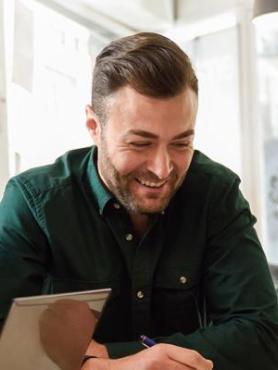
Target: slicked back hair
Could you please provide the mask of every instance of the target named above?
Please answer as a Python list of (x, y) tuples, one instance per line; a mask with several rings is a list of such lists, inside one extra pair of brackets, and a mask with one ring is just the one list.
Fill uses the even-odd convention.
[(92, 107), (100, 120), (101, 124), (104, 124), (106, 120), (105, 113), (105, 99), (122, 87), (128, 85), (137, 91), (137, 92), (146, 96), (160, 98), (168, 98), (176, 96), (188, 87), (191, 88), (198, 96), (198, 81), (190, 61), (188, 57), (177, 44), (166, 37), (156, 33), (143, 32), (115, 40), (106, 46), (97, 57), (93, 74), (92, 93)]

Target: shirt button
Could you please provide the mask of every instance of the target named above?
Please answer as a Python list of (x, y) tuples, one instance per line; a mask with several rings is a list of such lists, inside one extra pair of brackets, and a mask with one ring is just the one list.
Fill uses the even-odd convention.
[(137, 294), (136, 293), (138, 299), (143, 299), (144, 298), (144, 294), (143, 291), (138, 291)]
[(179, 280), (181, 284), (186, 284), (187, 282), (187, 278), (184, 276), (180, 276)]
[(120, 205), (118, 203), (114, 203), (113, 205), (115, 209), (120, 209)]
[(127, 241), (129, 241), (133, 240), (133, 235), (131, 234), (126, 234), (126, 236), (125, 237)]

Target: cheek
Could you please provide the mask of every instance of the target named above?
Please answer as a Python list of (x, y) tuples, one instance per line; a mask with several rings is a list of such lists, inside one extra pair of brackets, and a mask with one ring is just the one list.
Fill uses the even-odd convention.
[(114, 165), (117, 170), (121, 175), (125, 176), (131, 173), (140, 169), (143, 165), (145, 161), (144, 157), (139, 153), (127, 151), (126, 152), (114, 153), (112, 155), (112, 160)]
[(177, 156), (175, 162), (175, 166), (177, 171), (179, 175), (182, 175), (187, 172), (191, 163), (193, 156), (193, 150), (191, 153), (191, 151)]

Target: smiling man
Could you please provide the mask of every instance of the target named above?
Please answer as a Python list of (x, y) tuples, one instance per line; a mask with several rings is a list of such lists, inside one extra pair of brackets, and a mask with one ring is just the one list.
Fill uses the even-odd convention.
[[(140, 33), (111, 42), (97, 57), (93, 78), (91, 106), (86, 106), (87, 128), (95, 146), (68, 152), (51, 165), (30, 170), (11, 179), (7, 186), (0, 208), (0, 277), (2, 281), (0, 295), (0, 312), (3, 320), (13, 297), (49, 292), (53, 293), (111, 287), (112, 295), (99, 321), (82, 366), (82, 370), (211, 370), (278, 370), (278, 321), (277, 300), (265, 257), (254, 229), (255, 218), (239, 189), (240, 180), (236, 174), (197, 151), (193, 147), (198, 100), (198, 82), (188, 57), (176, 44), (165, 37), (154, 33)], [(52, 327), (65, 331), (65, 338), (75, 340), (74, 330), (84, 318), (71, 312), (68, 324), (56, 322)], [(143, 334), (153, 338), (158, 344), (145, 350), (138, 338)], [(59, 354), (56, 347), (55, 358)]]
[(181, 185), (189, 168), (193, 155), (193, 144), (194, 132), (197, 109), (197, 94), (188, 87), (175, 96), (162, 99), (146, 96), (133, 89), (130, 85), (126, 85), (107, 99), (107, 122), (103, 127), (91, 107), (87, 107), (87, 126), (92, 137), (98, 148), (98, 172), (104, 183), (128, 212), (136, 231), (142, 235), (148, 225), (150, 214), (157, 213), (164, 211), (173, 195)]

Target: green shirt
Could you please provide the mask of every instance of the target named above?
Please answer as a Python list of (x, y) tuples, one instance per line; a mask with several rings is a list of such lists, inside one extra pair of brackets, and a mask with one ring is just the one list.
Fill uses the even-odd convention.
[(30, 170), (10, 179), (0, 206), (0, 313), (2, 320), (6, 315), (13, 297), (20, 296), (64, 292), (111, 287), (113, 292), (94, 336), (96, 340), (106, 344), (111, 357), (120, 357), (143, 349), (137, 338), (143, 333), (160, 341), (195, 349), (214, 361), (214, 370), (278, 370), (278, 320), (277, 299), (265, 257), (253, 227), (255, 219), (251, 214), (248, 204), (239, 190), (239, 178), (227, 168), (210, 160), (196, 150), (186, 179), (164, 212), (153, 216), (148, 230), (140, 240), (135, 235), (127, 213), (102, 183), (96, 169), (96, 148), (86, 148), (68, 152), (51, 165)]

